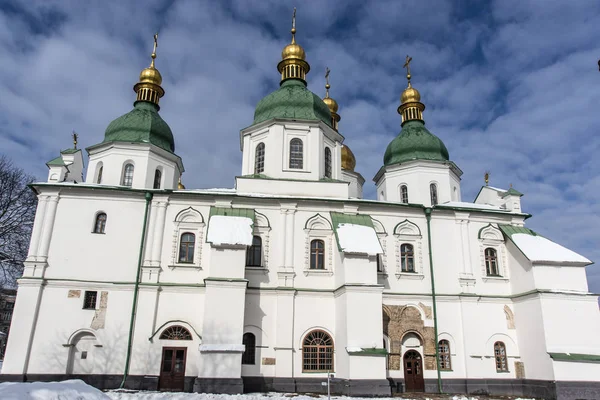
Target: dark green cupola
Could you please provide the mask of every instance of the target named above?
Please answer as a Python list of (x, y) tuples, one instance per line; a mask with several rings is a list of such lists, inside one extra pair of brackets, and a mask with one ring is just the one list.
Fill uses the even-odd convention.
[(139, 81), (134, 87), (137, 97), (134, 103), (134, 109), (111, 122), (106, 130), (103, 142), (121, 142), (150, 143), (170, 152), (175, 152), (174, 138), (171, 129), (158, 113), (159, 109), (159, 100), (164, 94), (164, 90), (161, 86), (162, 77), (155, 64), (157, 41), (157, 33), (154, 37), (154, 48), (151, 56), (152, 60), (150, 66), (140, 73)]
[(398, 108), (398, 112), (402, 117), (402, 129), (398, 136), (394, 138), (387, 148), (384, 157), (384, 165), (388, 166), (412, 160), (424, 160), (445, 161), (449, 161), (449, 154), (447, 148), (441, 140), (426, 129), (423, 118), (424, 104), (420, 102), (420, 93), (411, 84), (411, 78), (409, 64), (412, 59), (408, 55), (405, 65), (407, 69), (408, 86), (403, 92), (401, 96), (401, 104)]

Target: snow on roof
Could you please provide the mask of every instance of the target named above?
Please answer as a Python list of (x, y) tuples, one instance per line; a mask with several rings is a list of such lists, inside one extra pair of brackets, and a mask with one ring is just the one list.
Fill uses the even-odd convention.
[(498, 206), (493, 206), (493, 205), (474, 203), (464, 202), (450, 201), (452, 202), (448, 202), (439, 204), (440, 206), (444, 206), (462, 208), (472, 208), (485, 210), (489, 210), (502, 211), (506, 212), (507, 210), (503, 209)]
[(86, 384), (81, 380), (67, 380), (60, 382), (33, 382), (29, 383), (13, 382), (8, 382), (0, 383), (0, 398), (8, 400), (10, 399), (29, 400), (78, 400), (82, 399), (91, 400), (110, 400), (110, 397), (99, 390), (91, 386)]
[(494, 187), (490, 186), (483, 186), (500, 192), (506, 192), (507, 190)]
[(524, 233), (516, 233), (511, 235), (511, 239), (529, 260), (533, 262), (564, 262), (591, 263), (590, 260), (552, 241), (541, 236), (535, 236)]
[(376, 234), (375, 230), (371, 227), (360, 225), (340, 223), (337, 228), (337, 232), (339, 245), (342, 251), (349, 253), (364, 253), (372, 255), (383, 253), (381, 246)]
[(231, 216), (214, 215), (210, 217), (207, 241), (216, 245), (252, 245), (252, 228), (253, 220), (247, 217)]

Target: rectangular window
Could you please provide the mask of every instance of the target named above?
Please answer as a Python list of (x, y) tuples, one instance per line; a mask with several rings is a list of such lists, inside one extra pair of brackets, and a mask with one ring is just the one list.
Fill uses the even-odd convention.
[(85, 291), (83, 309), (96, 309), (97, 291)]
[(12, 302), (7, 302), (5, 306), (6, 309), (9, 310), (13, 310), (14, 308), (14, 303)]

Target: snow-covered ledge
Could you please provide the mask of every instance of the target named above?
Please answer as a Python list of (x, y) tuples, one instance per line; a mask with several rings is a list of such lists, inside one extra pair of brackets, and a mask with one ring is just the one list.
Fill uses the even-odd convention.
[(396, 275), (395, 273), (397, 279), (402, 279), (419, 280), (423, 280), (424, 278), (424, 274), (415, 272), (396, 272)]
[(199, 351), (205, 353), (243, 353), (245, 350), (245, 345), (241, 344), (200, 344), (199, 347)]

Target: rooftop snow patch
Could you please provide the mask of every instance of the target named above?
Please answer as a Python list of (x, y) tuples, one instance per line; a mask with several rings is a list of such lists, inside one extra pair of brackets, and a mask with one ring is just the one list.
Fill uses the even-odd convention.
[(524, 233), (516, 233), (511, 235), (511, 239), (515, 244), (531, 262), (550, 262), (554, 263), (559, 262), (591, 263), (590, 260), (552, 241), (541, 236), (535, 236)]
[(506, 212), (508, 211), (497, 206), (476, 203), (462, 202), (452, 201), (444, 203), (438, 205), (443, 206), (461, 208), (465, 208), (478, 209), (487, 210), (502, 211)]
[(207, 241), (215, 245), (252, 245), (253, 220), (247, 217), (231, 216), (214, 215), (210, 217), (208, 235)]
[(374, 255), (383, 253), (383, 251), (375, 231), (372, 227), (344, 223), (340, 223), (337, 228), (338, 239), (341, 250), (347, 253), (360, 253)]
[(5, 400), (79, 400), (83, 399), (90, 400), (110, 400), (110, 397), (99, 390), (86, 384), (81, 380), (68, 380), (60, 382), (33, 382), (29, 383), (11, 382), (0, 383), (0, 399)]

